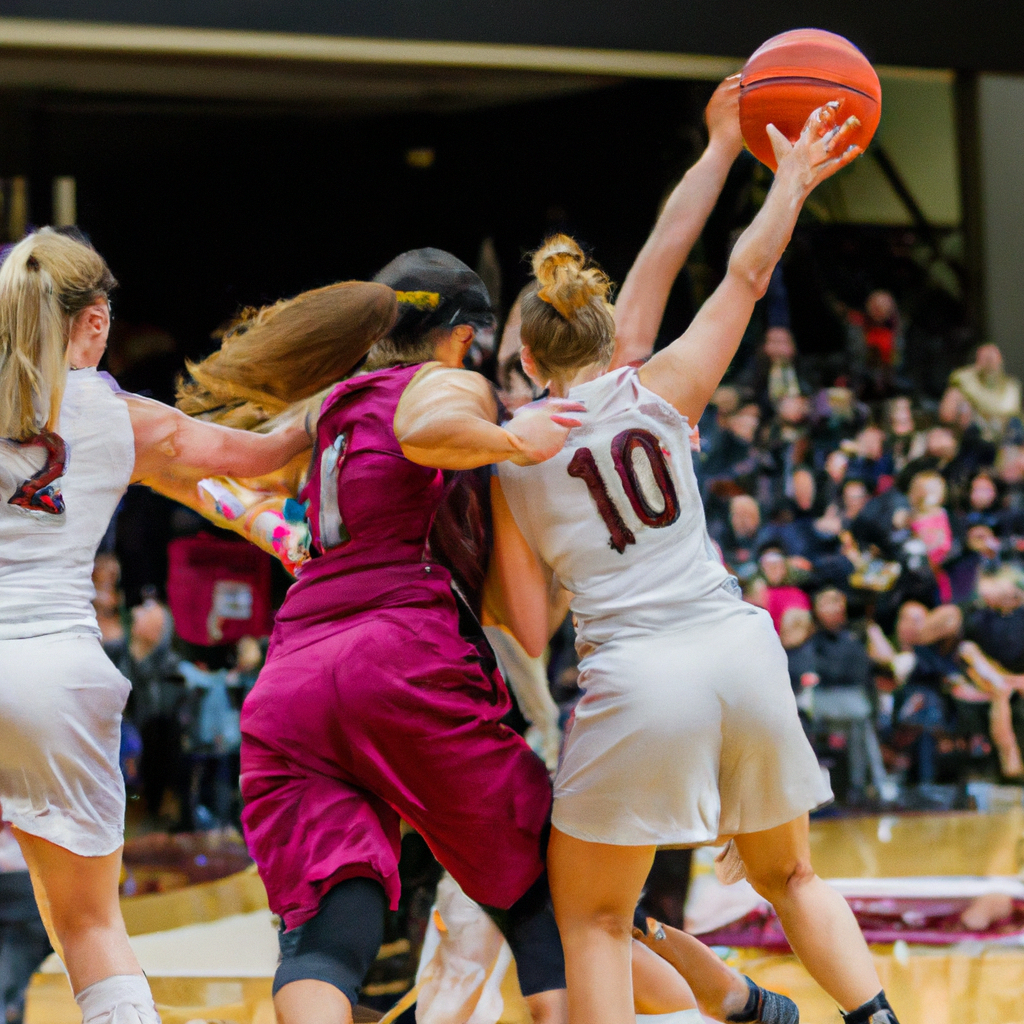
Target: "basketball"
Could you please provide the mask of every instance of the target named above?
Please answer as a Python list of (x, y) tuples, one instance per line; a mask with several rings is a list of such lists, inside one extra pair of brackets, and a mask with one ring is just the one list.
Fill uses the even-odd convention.
[(743, 67), (740, 82), (740, 116), (743, 138), (752, 154), (774, 171), (778, 165), (765, 127), (771, 122), (791, 141), (796, 141), (810, 114), (817, 108), (833, 100), (843, 100), (838, 116), (839, 123), (854, 115), (862, 122), (848, 142), (865, 150), (877, 128), (881, 112), (881, 88), (877, 74), (863, 53), (844, 37), (819, 29), (796, 29), (774, 36), (757, 49)]

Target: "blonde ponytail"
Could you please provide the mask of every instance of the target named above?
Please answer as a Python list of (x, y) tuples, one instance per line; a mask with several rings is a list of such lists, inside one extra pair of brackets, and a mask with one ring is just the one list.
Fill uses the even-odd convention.
[(590, 364), (610, 359), (614, 346), (614, 319), (607, 298), (611, 285), (601, 268), (589, 262), (573, 238), (561, 234), (550, 237), (533, 255), (532, 262), (535, 284), (522, 301), (522, 337), (540, 371), (552, 377), (566, 374)]
[(537, 297), (550, 304), (565, 319), (570, 320), (576, 311), (585, 307), (595, 299), (604, 302), (610, 287), (609, 279), (599, 267), (586, 265), (585, 255), (575, 241), (568, 236), (560, 234), (551, 237), (533, 254), (532, 261), (533, 272), (538, 284)]
[(26, 442), (43, 430), (56, 430), (67, 374), (66, 352), (72, 319), (83, 309), (107, 294), (117, 284), (101, 257), (85, 242), (46, 228), (27, 236), (12, 249), (0, 268), (0, 437)]

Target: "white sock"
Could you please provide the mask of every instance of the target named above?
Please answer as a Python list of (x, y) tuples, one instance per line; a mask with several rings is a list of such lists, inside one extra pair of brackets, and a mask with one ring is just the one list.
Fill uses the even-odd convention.
[(90, 985), (75, 997), (83, 1015), (83, 1024), (160, 1024), (160, 1018), (157, 1013), (147, 979), (141, 975), (115, 975)]
[(698, 1009), (694, 1008), (663, 1014), (636, 1014), (637, 1024), (704, 1024), (704, 1019)]

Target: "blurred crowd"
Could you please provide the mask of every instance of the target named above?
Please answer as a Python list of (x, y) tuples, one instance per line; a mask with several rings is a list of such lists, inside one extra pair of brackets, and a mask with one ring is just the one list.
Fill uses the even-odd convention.
[(880, 291), (869, 296), (864, 314), (849, 314), (846, 372), (838, 379), (814, 382), (787, 327), (770, 327), (758, 349), (719, 391), (699, 426), (701, 450), (697, 463), (710, 534), (748, 601), (769, 611), (788, 656), (791, 680), (806, 730), (848, 805), (896, 801), (913, 786), (1024, 779), (1020, 748), (1024, 735), (1024, 445), (1020, 381), (1006, 373), (996, 345), (980, 345), (971, 364), (954, 370), (940, 399), (912, 396), (900, 380), (900, 319), (891, 295)]

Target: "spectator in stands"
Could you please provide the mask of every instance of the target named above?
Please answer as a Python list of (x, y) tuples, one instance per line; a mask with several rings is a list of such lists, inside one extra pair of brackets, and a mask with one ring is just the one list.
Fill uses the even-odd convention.
[(919, 457), (925, 453), (926, 443), (925, 434), (917, 429), (912, 400), (906, 396), (898, 396), (889, 402), (887, 412), (887, 428), (886, 449), (892, 461), (894, 470), (898, 473), (912, 460)]
[(841, 525), (839, 518), (822, 520), (822, 511), (819, 507), (816, 479), (813, 472), (807, 466), (793, 470), (789, 480), (789, 495), (785, 504), (776, 517), (770, 530), (771, 536), (776, 537), (791, 556), (805, 559), (811, 564), (824, 555), (833, 553), (838, 550)]
[(724, 499), (738, 492), (752, 493), (757, 484), (757, 477), (765, 462), (763, 454), (755, 444), (761, 413), (756, 403), (746, 402), (730, 415), (722, 417), (723, 429), (717, 433), (704, 460), (705, 496), (711, 495)]
[(177, 814), (182, 814), (183, 777), (182, 772), (182, 727), (180, 716), (184, 695), (184, 688), (179, 668), (179, 659), (172, 647), (174, 630), (172, 617), (167, 607), (150, 595), (132, 610), (129, 642), (118, 668), (132, 684), (127, 714), (141, 736), (143, 746), (140, 771), (147, 810), (152, 817), (160, 816), (165, 796), (170, 792), (178, 801)]
[(903, 335), (899, 310), (892, 294), (884, 290), (875, 290), (868, 295), (863, 313), (852, 310), (847, 313), (847, 348), (852, 379), (858, 394), (871, 398), (885, 397), (891, 392), (903, 353)]
[(973, 364), (956, 370), (951, 374), (948, 387), (939, 409), (940, 420), (948, 424), (957, 423), (965, 410), (974, 424), (979, 427), (985, 440), (992, 441), (1000, 437), (1010, 422), (1021, 417), (1021, 382), (1005, 372), (1002, 354), (997, 345), (989, 343), (978, 347)]
[(875, 623), (867, 627), (871, 659), (891, 672), (897, 684), (891, 718), (895, 745), (910, 754), (911, 776), (918, 782), (928, 784), (938, 782), (938, 759), (941, 738), (955, 729), (955, 716), (949, 693), (962, 679), (956, 660), (956, 639), (959, 628), (959, 619), (954, 606), (943, 606), (931, 612), (919, 602), (907, 601), (900, 608), (896, 625), (897, 648), (893, 647)]
[(785, 326), (775, 326), (767, 328), (762, 346), (734, 383), (750, 392), (767, 417), (778, 411), (782, 402), (787, 398), (800, 398), (806, 391), (798, 370), (796, 344), (790, 329)]
[(96, 593), (93, 602), (102, 636), (102, 644), (107, 654), (116, 665), (119, 661), (124, 651), (127, 630), (123, 596), (120, 589), (121, 567), (116, 555), (102, 552), (96, 556), (92, 578)]
[(766, 598), (766, 608), (770, 615), (777, 631), (781, 632), (783, 617), (788, 610), (795, 609), (810, 612), (811, 603), (806, 593), (795, 584), (799, 578), (798, 571), (788, 561), (785, 549), (779, 544), (772, 542), (762, 547), (758, 561), (761, 573), (767, 585)]
[(782, 616), (780, 639), (787, 654), (791, 683), (801, 715), (806, 729), (809, 715), (813, 714), (813, 689), (820, 680), (817, 670), (816, 654), (811, 641), (814, 631), (814, 622), (810, 611), (794, 607), (787, 610)]
[(725, 563), (742, 582), (748, 579), (757, 571), (758, 547), (762, 537), (761, 511), (755, 499), (745, 493), (730, 498), (728, 518), (725, 522), (719, 521), (712, 524), (712, 535), (719, 545)]
[(948, 514), (944, 506), (947, 494), (945, 481), (939, 473), (933, 471), (917, 473), (912, 480), (907, 496), (911, 507), (910, 526), (914, 534), (924, 545), (937, 583), (939, 600), (945, 604), (953, 600), (950, 579), (944, 569), (944, 564), (952, 549), (952, 532)]
[(811, 640), (815, 655), (815, 670), (820, 680), (815, 687), (813, 721), (816, 730), (837, 731), (846, 735), (850, 783), (847, 799), (854, 803), (865, 799), (869, 773), (870, 781), (880, 795), (890, 796), (891, 787), (884, 768), (879, 744), (873, 723), (872, 684), (870, 663), (865, 645), (848, 627), (846, 595), (837, 588), (828, 587), (815, 594), (813, 607), (818, 629)]

